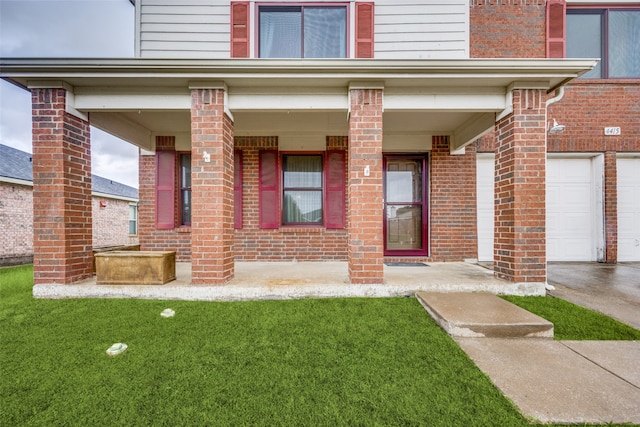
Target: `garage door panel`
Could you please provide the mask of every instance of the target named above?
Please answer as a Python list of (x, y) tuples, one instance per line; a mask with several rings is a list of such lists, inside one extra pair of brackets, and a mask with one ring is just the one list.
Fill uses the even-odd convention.
[(494, 156), (483, 156), (477, 158), (477, 217), (478, 239), (478, 261), (493, 261), (494, 233)]
[(594, 205), (593, 160), (589, 158), (557, 158), (548, 160), (547, 189), (547, 259), (551, 261), (595, 261), (596, 253), (595, 249), (594, 222), (595, 218)]
[(618, 261), (622, 262), (629, 261), (640, 261), (640, 159), (634, 158), (620, 158), (617, 162), (618, 204)]

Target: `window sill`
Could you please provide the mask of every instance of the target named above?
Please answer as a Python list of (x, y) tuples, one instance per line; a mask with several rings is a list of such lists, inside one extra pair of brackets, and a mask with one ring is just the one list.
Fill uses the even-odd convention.
[(326, 229), (322, 226), (284, 226), (279, 229), (281, 233), (285, 234), (302, 233), (321, 233)]
[(191, 226), (181, 226), (175, 229), (179, 233), (190, 233), (191, 231)]

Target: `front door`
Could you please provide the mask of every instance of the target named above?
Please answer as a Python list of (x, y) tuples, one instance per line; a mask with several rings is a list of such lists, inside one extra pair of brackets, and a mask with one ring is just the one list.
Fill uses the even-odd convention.
[(385, 255), (396, 256), (427, 256), (427, 212), (426, 181), (427, 159), (426, 155), (385, 155), (384, 160), (385, 171), (384, 178), (384, 211)]

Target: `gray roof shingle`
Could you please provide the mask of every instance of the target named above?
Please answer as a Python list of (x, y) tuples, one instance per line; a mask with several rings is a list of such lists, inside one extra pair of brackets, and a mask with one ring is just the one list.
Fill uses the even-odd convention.
[[(32, 167), (32, 155), (26, 152), (1, 144), (0, 145), (0, 177), (11, 178), (33, 182)], [(138, 190), (134, 188), (118, 182), (95, 175), (92, 175), (92, 191), (109, 195), (134, 199), (138, 199)]]

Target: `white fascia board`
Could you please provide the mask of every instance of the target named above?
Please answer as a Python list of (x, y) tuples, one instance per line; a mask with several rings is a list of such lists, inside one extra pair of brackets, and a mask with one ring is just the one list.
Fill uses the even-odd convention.
[(120, 114), (112, 112), (102, 113), (104, 112), (91, 112), (91, 125), (95, 127), (129, 142), (141, 148), (149, 150), (153, 149), (151, 134), (150, 130), (136, 123), (132, 122), (128, 119)]
[(410, 110), (414, 111), (421, 110), (447, 111), (451, 110), (460, 111), (502, 111), (505, 107), (505, 93), (475, 93), (471, 91), (467, 93), (447, 93), (419, 94), (395, 93), (391, 90), (385, 92), (385, 111), (398, 110)]
[(84, 87), (76, 89), (75, 98), (75, 108), (82, 111), (98, 111), (102, 110), (106, 111), (129, 110), (170, 110), (191, 109), (191, 91), (187, 88), (110, 88), (106, 89), (97, 87)]
[(348, 110), (348, 97), (346, 92), (342, 94), (269, 94), (255, 95), (243, 94), (235, 94), (229, 96), (229, 107), (232, 111), (273, 110)]
[(5, 183), (19, 185), (24, 186), (33, 187), (33, 182), (31, 181), (19, 179), (12, 178), (8, 177), (0, 176), (0, 182)]
[(138, 199), (121, 196), (110, 194), (98, 192), (92, 192), (92, 196), (95, 197), (99, 197), (108, 199), (125, 201), (129, 202), (133, 202), (137, 203), (139, 201)]
[(283, 80), (293, 83), (297, 81), (308, 82), (321, 86), (332, 81), (388, 81), (392, 79), (409, 83), (413, 80), (439, 80), (444, 81), (476, 79), (483, 85), (492, 81), (508, 79), (512, 81), (533, 80), (546, 81), (553, 88), (592, 69), (598, 63), (597, 59), (464, 59), (431, 60), (357, 59), (317, 60), (193, 59), (161, 59), (139, 58), (111, 59), (59, 58), (52, 59), (33, 58), (1, 58), (0, 63), (0, 77), (10, 79), (24, 86), (27, 80), (64, 80), (75, 86), (87, 86), (94, 82), (102, 86), (113, 86), (119, 81), (132, 85), (175, 86), (187, 86), (189, 81), (204, 80), (223, 80), (232, 86), (245, 82), (260, 86), (267, 86)]

